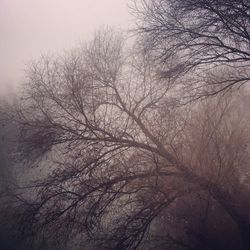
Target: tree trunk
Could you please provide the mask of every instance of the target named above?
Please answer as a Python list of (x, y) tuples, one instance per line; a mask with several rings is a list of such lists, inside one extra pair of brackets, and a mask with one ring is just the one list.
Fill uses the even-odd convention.
[(219, 203), (228, 214), (237, 226), (241, 236), (243, 246), (246, 250), (250, 249), (250, 202), (249, 197), (250, 191), (245, 185), (240, 185), (236, 190), (235, 194), (232, 195), (217, 184), (213, 183), (202, 177), (198, 176), (192, 172), (186, 171), (186, 178), (191, 182), (198, 185), (209, 192), (214, 199)]
[[(250, 193), (248, 192), (250, 191), (243, 187), (240, 188), (240, 192), (235, 194), (236, 195), (231, 195), (227, 192), (223, 190), (218, 186), (214, 184), (213, 183), (210, 187), (209, 191), (212, 196), (223, 208), (230, 216), (237, 226), (240, 233), (243, 245), (246, 250), (250, 249), (250, 218), (249, 220), (250, 208), (249, 200), (246, 196)], [(245, 201), (244, 199), (245, 196)]]

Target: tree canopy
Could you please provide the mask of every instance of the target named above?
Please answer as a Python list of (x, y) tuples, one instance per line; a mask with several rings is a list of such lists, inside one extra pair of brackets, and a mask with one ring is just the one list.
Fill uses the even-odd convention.
[(158, 61), (167, 65), (167, 69), (162, 72), (164, 77), (180, 76), (189, 74), (192, 80), (185, 83), (186, 89), (193, 98), (211, 95), (237, 88), (249, 81), (250, 39), (250, 8), (249, 1), (241, 0), (224, 1), (216, 0), (158, 0), (154, 1), (148, 0), (135, 1), (134, 10), (136, 16), (139, 17), (138, 24), (138, 31), (143, 42), (147, 49), (154, 50), (156, 58)]
[[(32, 180), (12, 187), (11, 216), (19, 221), (21, 233), (30, 239), (33, 248), (77, 249), (76, 243), (83, 243), (85, 248), (112, 249), (246, 249), (250, 246), (249, 187), (249, 94), (246, 87), (236, 93), (226, 91), (248, 81), (249, 39), (249, 4), (245, 1), (202, 1), (195, 0), (175, 1), (167, 0), (145, 1), (133, 8), (138, 16), (139, 37), (136, 46), (127, 45), (124, 36), (111, 30), (100, 30), (91, 41), (61, 56), (42, 57), (29, 66), (21, 98), (5, 114), (16, 127), (18, 146), (15, 158), (31, 169)], [(225, 95), (182, 105), (182, 98), (186, 97), (187, 91), (191, 99), (221, 93)]]

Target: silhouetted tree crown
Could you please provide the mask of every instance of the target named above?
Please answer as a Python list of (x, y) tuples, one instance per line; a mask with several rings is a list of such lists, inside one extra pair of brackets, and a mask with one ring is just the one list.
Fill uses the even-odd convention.
[(139, 16), (140, 44), (132, 48), (127, 45), (123, 36), (111, 30), (103, 30), (96, 33), (93, 40), (70, 52), (58, 57), (43, 57), (29, 67), (23, 94), (8, 116), (17, 127), (19, 145), (16, 156), (26, 165), (32, 166), (33, 180), (13, 188), (13, 216), (18, 218), (22, 235), (31, 237), (33, 246), (37, 248), (46, 238), (46, 243), (54, 249), (71, 249), (75, 242), (88, 242), (100, 249), (248, 249), (250, 242), (250, 205), (248, 199), (249, 161), (249, 94), (240, 91), (234, 94), (228, 93), (220, 97), (182, 105), (183, 95), (189, 94), (189, 98), (197, 98), (222, 92), (248, 81), (249, 39), (247, 35), (249, 30), (249, 4), (245, 1), (157, 1), (142, 1), (136, 10)]
[[(155, 52), (155, 56), (158, 61), (166, 65), (166, 69), (162, 73), (163, 77), (171, 77), (178, 76), (189, 73), (193, 79), (191, 83), (184, 83), (192, 98), (194, 98), (212, 95), (232, 89), (238, 88), (243, 84), (249, 81), (250, 39), (250, 3), (246, 0), (230, 0), (226, 1), (220, 0), (144, 0), (140, 1), (135, 1), (134, 10), (135, 14), (138, 18), (138, 30), (143, 43), (146, 48)], [(218, 72), (223, 72), (223, 75), (218, 76)]]

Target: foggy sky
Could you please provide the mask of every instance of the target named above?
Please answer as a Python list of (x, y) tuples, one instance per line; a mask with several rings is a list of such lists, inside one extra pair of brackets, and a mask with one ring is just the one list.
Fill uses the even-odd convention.
[(56, 53), (76, 46), (79, 42), (90, 38), (95, 30), (103, 26), (111, 26), (120, 29), (127, 29), (131, 23), (132, 18), (129, 14), (127, 5), (129, 0), (0, 0), (0, 94), (5, 94), (13, 91), (20, 84), (24, 77), (25, 64), (29, 63), (31, 60), (39, 58), (40, 54)]

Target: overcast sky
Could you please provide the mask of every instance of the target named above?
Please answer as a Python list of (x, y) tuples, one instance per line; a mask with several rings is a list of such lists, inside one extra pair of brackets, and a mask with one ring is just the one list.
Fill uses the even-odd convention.
[(56, 53), (76, 46), (79, 42), (90, 38), (94, 31), (101, 26), (110, 26), (121, 29), (127, 29), (132, 22), (127, 6), (129, 0), (0, 0), (0, 93), (4, 94), (12, 91), (16, 86), (20, 85), (24, 75), (25, 64), (45, 53)]

